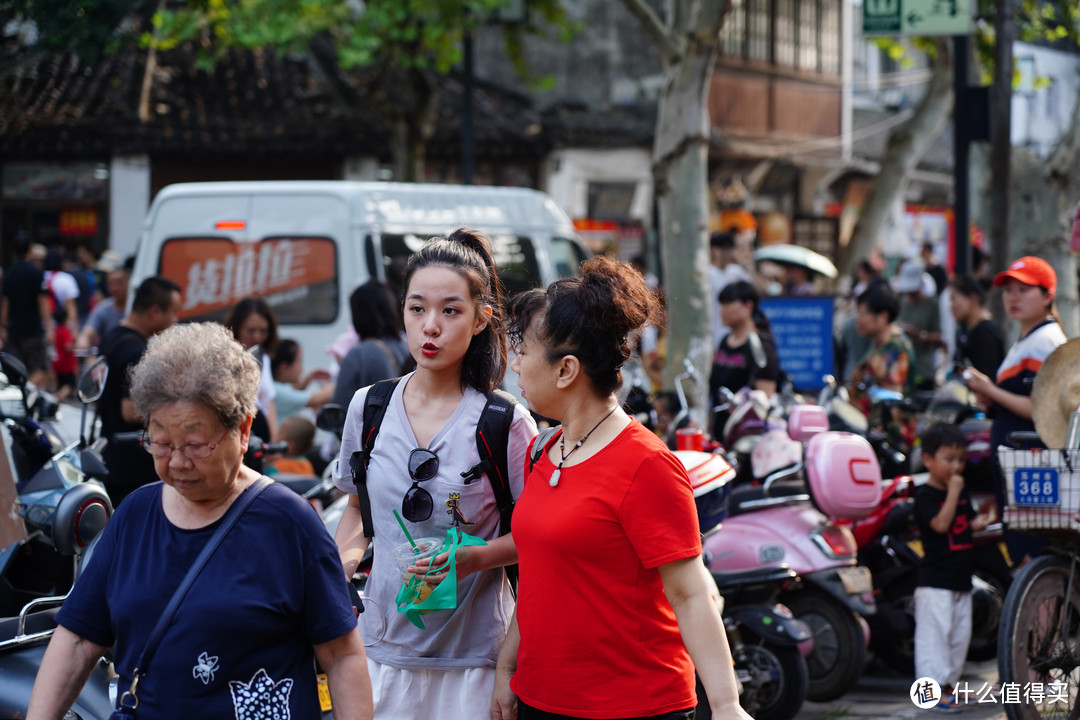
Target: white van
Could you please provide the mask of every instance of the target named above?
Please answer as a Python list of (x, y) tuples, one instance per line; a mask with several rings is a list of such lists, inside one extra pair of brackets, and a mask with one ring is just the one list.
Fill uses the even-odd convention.
[(171, 278), (183, 288), (181, 320), (222, 320), (234, 303), (247, 296), (262, 296), (274, 309), (281, 337), (292, 337), (303, 346), (308, 367), (326, 366), (324, 349), (351, 326), (349, 297), (353, 289), (373, 276), (385, 279), (428, 239), (466, 225), (489, 235), (507, 295), (578, 273), (587, 253), (567, 216), (546, 194), (532, 189), (346, 181), (255, 181), (177, 184), (165, 187), (155, 198), (146, 217), (135, 260), (132, 287), (155, 273)]

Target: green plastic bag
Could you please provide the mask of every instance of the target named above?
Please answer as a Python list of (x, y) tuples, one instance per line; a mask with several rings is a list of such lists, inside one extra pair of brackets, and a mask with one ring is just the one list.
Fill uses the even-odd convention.
[[(420, 616), (426, 612), (455, 608), (457, 604), (456, 550), (463, 545), (483, 546), (487, 544), (486, 540), (463, 533), (456, 527), (452, 527), (447, 530), (446, 540), (442, 551), (448, 552), (447, 560), (441, 565), (429, 567), (428, 571), (424, 576), (414, 575), (400, 587), (396, 600), (399, 613), (404, 613), (409, 621), (420, 629), (426, 629)], [(427, 576), (445, 571), (445, 575), (433, 589), (426, 582)]]

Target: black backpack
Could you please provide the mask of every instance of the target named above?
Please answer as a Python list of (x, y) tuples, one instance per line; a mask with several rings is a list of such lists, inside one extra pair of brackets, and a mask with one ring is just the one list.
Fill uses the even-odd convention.
[[(494, 390), (489, 394), (477, 426), (476, 441), (480, 462), (460, 474), (467, 482), (476, 479), (482, 474), (487, 476), (493, 491), (500, 517), (499, 536), (510, 533), (512, 515), (515, 502), (509, 484), (507, 444), (517, 402), (513, 396), (503, 390)], [(364, 401), (361, 450), (353, 452), (349, 462), (353, 480), (357, 490), (365, 537), (370, 538), (374, 536), (370, 499), (366, 483), (366, 471), (373, 446), (391, 396), (401, 377), (377, 382), (370, 387)], [(516, 588), (517, 565), (505, 567), (511, 586)]]

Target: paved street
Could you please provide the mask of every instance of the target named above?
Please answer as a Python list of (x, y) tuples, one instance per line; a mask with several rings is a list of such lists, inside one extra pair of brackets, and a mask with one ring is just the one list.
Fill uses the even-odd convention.
[[(824, 703), (806, 702), (795, 720), (837, 720), (843, 718), (917, 718), (921, 720), (937, 717), (954, 717), (964, 720), (1004, 720), (1005, 714), (1001, 704), (975, 704), (976, 697), (961, 713), (951, 714), (917, 708), (909, 698), (908, 693), (914, 678), (905, 678), (889, 674), (885, 671), (877, 671), (876, 666), (861, 678), (856, 688), (835, 701)], [(997, 683), (996, 661), (981, 663), (970, 663), (966, 666), (964, 678), (972, 689), (980, 687), (985, 683)]]

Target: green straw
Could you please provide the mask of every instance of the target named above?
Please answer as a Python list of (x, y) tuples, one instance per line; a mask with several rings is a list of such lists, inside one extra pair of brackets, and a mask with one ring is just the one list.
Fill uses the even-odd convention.
[(405, 523), (396, 509), (393, 509), (393, 514), (414, 551), (414, 553), (419, 554), (419, 549), (411, 535), (407, 529)]

